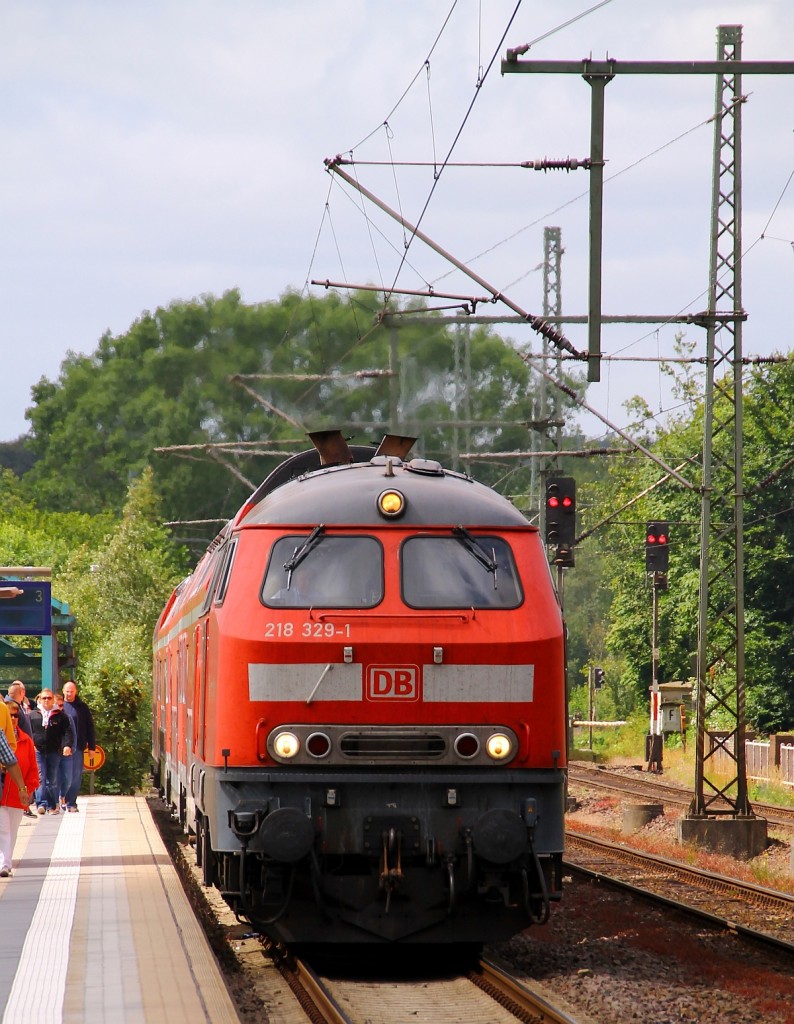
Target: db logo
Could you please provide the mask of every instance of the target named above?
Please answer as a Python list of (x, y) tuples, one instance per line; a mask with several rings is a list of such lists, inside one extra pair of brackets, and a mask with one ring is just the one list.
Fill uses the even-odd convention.
[(367, 678), (367, 700), (394, 700), (415, 701), (419, 700), (418, 670), (417, 666), (372, 666), (368, 669)]

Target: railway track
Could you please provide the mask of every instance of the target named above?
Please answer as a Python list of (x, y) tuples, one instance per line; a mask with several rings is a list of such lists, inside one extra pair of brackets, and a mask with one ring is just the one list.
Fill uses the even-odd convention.
[[(684, 787), (645, 778), (639, 770), (630, 774), (603, 767), (583, 767), (573, 764), (568, 765), (569, 782), (589, 787), (626, 794), (687, 809), (692, 800), (692, 792)], [(757, 815), (764, 818), (771, 824), (794, 829), (794, 808), (754, 801), (752, 805)]]
[(329, 975), (313, 968), (301, 958), (280, 957), (279, 969), (311, 1024), (359, 1024), (363, 1021), (374, 1022), (415, 1021), (419, 1024), (444, 1024), (464, 1020), (469, 1024), (514, 1024), (518, 1021), (528, 1024), (577, 1024), (581, 1019), (554, 1005), (547, 996), (531, 989), (524, 981), (520, 982), (492, 961), (483, 958), (470, 972), (437, 978), (399, 979), (380, 977), (366, 980)]
[(794, 955), (794, 898), (790, 895), (657, 856), (628, 849), (623, 845), (568, 830), (566, 834), (566, 868), (627, 889), (702, 918), (759, 943), (773, 946)]
[[(214, 889), (201, 886), (201, 871), (180, 827), (165, 815), (171, 850), (178, 847), (188, 885), (220, 961), (227, 966), (227, 983), (235, 997), (241, 1022), (259, 1024), (265, 1019), (287, 1024), (348, 1020), (370, 1024), (444, 1024), (452, 1020), (475, 1024), (504, 1024), (518, 1020), (588, 1023), (630, 1020), (652, 1024), (662, 1020), (730, 1020), (738, 1024), (791, 1024), (785, 1008), (794, 1004), (794, 986), (791, 953), (743, 940), (735, 929), (705, 928), (697, 918), (688, 919), (662, 902), (624, 898), (623, 891), (611, 885), (595, 885), (571, 866), (566, 898), (544, 929), (530, 929), (488, 952), (489, 956), (518, 979), (518, 988), (537, 987), (540, 998), (516, 1011), (478, 989), (464, 972), (430, 972), (426, 957), (423, 971), (381, 970), (376, 976), (357, 971), (356, 992), (347, 987), (349, 980), (315, 972), (331, 996), (322, 1012), (307, 994), (305, 1009), (299, 1002), (257, 933), (246, 931)], [(480, 985), (492, 977), (485, 965), (474, 970)], [(419, 1001), (421, 986), (434, 988), (433, 999)], [(512, 980), (506, 998), (516, 1002)], [(564, 1009), (547, 1005), (564, 1000)], [(697, 970), (707, 962), (708, 972)]]

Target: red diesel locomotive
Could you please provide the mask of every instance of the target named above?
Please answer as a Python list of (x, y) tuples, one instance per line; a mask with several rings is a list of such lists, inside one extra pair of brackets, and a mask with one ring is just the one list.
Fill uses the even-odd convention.
[(275, 940), (291, 943), (479, 943), (497, 941), (548, 917), (550, 902), (560, 898), (566, 752), (564, 624), (539, 532), (503, 497), (469, 477), (426, 459), (408, 457), (414, 439), (387, 435), (379, 447), (349, 446), (338, 430), (310, 434), (315, 448), (282, 462), (213, 541), (192, 575), (177, 587), (160, 616), (154, 638), (153, 751), (159, 786), (187, 830), (194, 832), (205, 883), (216, 885), (239, 916)]

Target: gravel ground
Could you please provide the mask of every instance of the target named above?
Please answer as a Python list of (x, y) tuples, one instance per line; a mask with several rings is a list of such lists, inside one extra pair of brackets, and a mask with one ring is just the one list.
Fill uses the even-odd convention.
[(575, 1014), (586, 1014), (591, 1021), (607, 1024), (638, 1022), (642, 1024), (681, 1024), (685, 1022), (730, 1022), (734, 1024), (791, 1024), (794, 1020), (794, 964), (792, 958), (753, 950), (734, 935), (712, 931), (649, 905), (588, 882), (570, 881), (562, 905), (556, 908), (547, 927), (528, 930), (497, 949), (494, 956), (517, 974), (539, 981), (558, 998), (562, 998)]
[[(574, 1013), (584, 1013), (600, 1024), (621, 1024), (625, 1021), (646, 1024), (679, 1024), (692, 1021), (723, 1021), (735, 1024), (794, 1022), (794, 957), (755, 950), (733, 934), (711, 930), (680, 917), (671, 919), (669, 912), (588, 882), (570, 879), (547, 927), (526, 931), (495, 951), (510, 969), (539, 981), (569, 1004)], [(671, 808), (631, 836), (622, 836), (622, 804), (620, 798), (576, 784), (569, 790), (575, 802), (566, 822), (572, 829), (592, 833), (643, 850), (788, 892), (794, 892), (791, 870), (791, 833), (771, 829), (767, 851), (750, 861), (740, 861), (678, 844), (676, 830), (679, 811)]]

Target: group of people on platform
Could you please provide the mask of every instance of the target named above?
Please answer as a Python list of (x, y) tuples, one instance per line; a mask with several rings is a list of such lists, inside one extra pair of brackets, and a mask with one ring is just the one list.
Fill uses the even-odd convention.
[(32, 705), (27, 697), (24, 683), (16, 679), (8, 688), (8, 694), (0, 704), (0, 765), (3, 777), (0, 793), (0, 879), (11, 875), (11, 858), (22, 816), (36, 817), (31, 808), (35, 806), (37, 815), (78, 812), (77, 798), (82, 782), (85, 750), (94, 751), (96, 747), (94, 724), (90, 707), (79, 697), (77, 685), (70, 679), (58, 694), (44, 687)]

